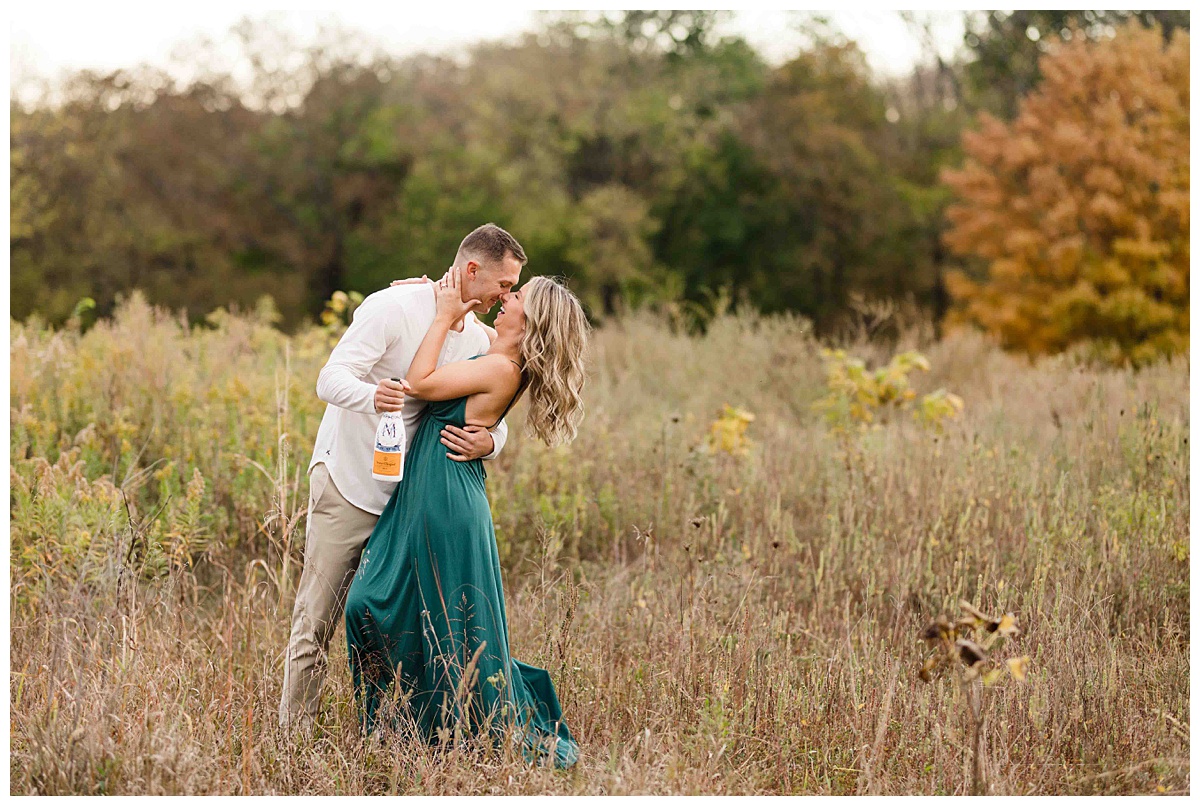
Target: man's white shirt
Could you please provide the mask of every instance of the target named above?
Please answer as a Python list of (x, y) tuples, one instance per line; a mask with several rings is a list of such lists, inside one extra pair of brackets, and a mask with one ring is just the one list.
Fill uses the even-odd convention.
[[(349, 502), (366, 511), (381, 515), (397, 483), (378, 481), (371, 476), (375, 435), (381, 415), (375, 411), (374, 396), (379, 381), (391, 378), (403, 379), (417, 350), (437, 313), (433, 288), (430, 284), (392, 286), (369, 295), (356, 310), (351, 324), (334, 349), (317, 382), (317, 396), (328, 404), (320, 425), (309, 470), (324, 462), (337, 489)], [(437, 361), (437, 367), (488, 352), (489, 337), (472, 313), (466, 315), (462, 332), (450, 331)], [(406, 395), (402, 413), (409, 447), (412, 443), (425, 402)], [(507, 425), (503, 420), (491, 431), (495, 445), (491, 458), (498, 454), (507, 439)]]

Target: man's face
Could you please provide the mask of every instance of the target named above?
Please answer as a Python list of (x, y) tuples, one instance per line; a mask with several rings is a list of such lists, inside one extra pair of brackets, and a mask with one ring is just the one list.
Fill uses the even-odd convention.
[(463, 284), (462, 293), (464, 301), (473, 298), (482, 302), (471, 310), (478, 315), (487, 314), (501, 298), (515, 287), (519, 281), (521, 265), (517, 258), (507, 253), (504, 260), (484, 267), (474, 260), (468, 261), (466, 268), (466, 280)]

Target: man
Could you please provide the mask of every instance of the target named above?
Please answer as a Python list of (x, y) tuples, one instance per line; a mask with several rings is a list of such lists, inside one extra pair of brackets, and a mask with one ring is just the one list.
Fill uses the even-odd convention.
[[(361, 550), (397, 485), (372, 479), (373, 441), (381, 412), (402, 411), (410, 445), (425, 402), (405, 396), (406, 383), (390, 380), (406, 376), (411, 361), (435, 316), (434, 286), (422, 283), (394, 286), (369, 295), (356, 310), (352, 322), (320, 372), (316, 394), (328, 404), (319, 429), (310, 466), (310, 494), (303, 569), (295, 600), (290, 640), (285, 654), (283, 689), (279, 713), (281, 727), (311, 726), (316, 717), (329, 642), (342, 615), (346, 594), (358, 564)], [(521, 246), (508, 232), (489, 222), (470, 233), (460, 245), (453, 265), (462, 271), (462, 300), (483, 300), (464, 317), (460, 331), (450, 333), (437, 366), (487, 352), (489, 333), (473, 314), (486, 312), (517, 284), (526, 257)], [(450, 458), (459, 461), (495, 458), (506, 441), (507, 425), (502, 421), (491, 431), (478, 426), (448, 426), (440, 432)]]

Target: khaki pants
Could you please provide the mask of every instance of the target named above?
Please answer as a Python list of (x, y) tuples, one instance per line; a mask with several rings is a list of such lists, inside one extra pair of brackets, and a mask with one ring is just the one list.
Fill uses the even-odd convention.
[(304, 724), (311, 725), (317, 716), (321, 689), (326, 671), (328, 645), (342, 616), (347, 592), (356, 570), (362, 549), (379, 517), (358, 508), (343, 497), (332, 480), (325, 464), (320, 462), (310, 473), (310, 492), (303, 569), (295, 598), (290, 639), (285, 655), (283, 689), (279, 712), (280, 724), (286, 728)]

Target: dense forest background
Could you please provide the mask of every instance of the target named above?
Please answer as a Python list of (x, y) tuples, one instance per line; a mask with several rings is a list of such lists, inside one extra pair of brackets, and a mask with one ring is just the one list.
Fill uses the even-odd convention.
[[(1111, 43), (1121, 29), (1148, 29), (1167, 52), (1191, 26), (1189, 12), (1052, 11), (969, 12), (962, 55), (948, 63), (930, 46), (922, 64), (902, 80), (873, 76), (859, 47), (815, 17), (806, 19), (806, 46), (783, 64), (771, 65), (742, 38), (718, 34), (724, 11), (546, 13), (538, 30), (506, 43), (479, 43), (462, 58), (370, 52), (350, 32), (330, 32), (302, 49), (268, 24), (245, 21), (236, 30), (243, 57), (236, 67), (203, 42), (195, 45), (187, 81), (154, 66), (72, 74), (52, 101), (10, 104), (12, 316), (63, 323), (87, 296), (103, 316), (133, 287), (197, 320), (214, 308), (272, 297), (286, 329), (313, 318), (336, 290), (374, 291), (396, 278), (436, 273), (447, 266), (466, 231), (492, 220), (516, 234), (530, 256), (528, 273), (567, 275), (597, 321), (626, 307), (650, 304), (700, 316), (725, 300), (744, 301), (766, 312), (795, 311), (829, 333), (871, 301), (890, 300), (939, 323), (960, 299), (968, 306), (1000, 253), (965, 234), (949, 238), (948, 207), (972, 203), (970, 170), (963, 180), (964, 133), (1013, 122), (1043, 81), (1038, 57), (1058, 46)], [(1183, 103), (1183, 161), (1162, 152), (1169, 175), (1186, 177), (1188, 121)], [(1181, 274), (1186, 325), (1187, 245), (1162, 254)], [(1033, 353), (1063, 347), (1051, 338), (1031, 341)], [(1187, 98), (1187, 38), (1182, 39), (1183, 97)], [(1179, 349), (1180, 341), (1159, 341), (1160, 353)], [(1160, 288), (1145, 293), (1165, 306)], [(1171, 85), (1156, 72), (1147, 83)]]

